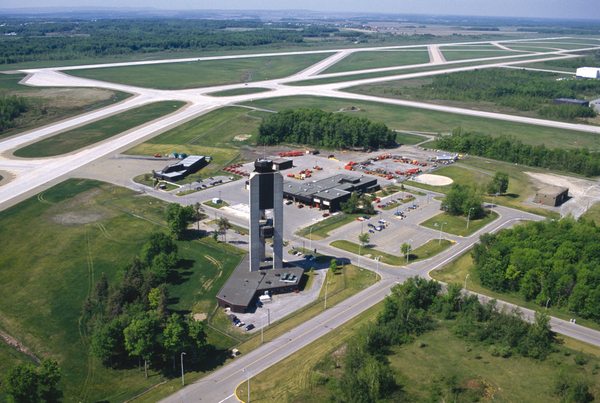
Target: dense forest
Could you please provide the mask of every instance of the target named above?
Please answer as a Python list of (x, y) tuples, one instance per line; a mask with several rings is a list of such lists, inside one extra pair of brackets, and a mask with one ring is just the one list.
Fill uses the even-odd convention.
[(371, 148), (387, 147), (395, 144), (396, 133), (389, 129), (385, 124), (372, 122), (368, 119), (350, 116), (338, 113), (331, 113), (316, 109), (302, 109), (297, 110), (287, 109), (274, 114), (262, 122), (259, 128), (259, 133), (257, 141), (257, 145), (273, 145), (283, 143), (303, 144), (316, 147), (345, 149), (354, 147)]
[[(15, 32), (17, 36), (5, 36), (1, 40), (0, 64), (8, 64), (29, 61), (52, 60), (66, 60), (137, 54), (167, 51), (195, 51), (249, 47), (286, 42), (302, 42), (303, 35), (302, 31), (267, 28), (261, 21), (242, 21), (173, 20), (111, 20), (66, 22), (53, 24), (35, 24), (0, 27), (0, 31)], [(227, 28), (243, 28), (240, 30), (227, 30)], [(318, 32), (311, 30), (313, 35)]]
[(513, 163), (574, 173), (590, 177), (600, 175), (600, 153), (592, 153), (586, 148), (565, 150), (560, 148), (548, 149), (543, 144), (534, 146), (524, 144), (512, 136), (504, 135), (496, 137), (468, 132), (463, 132), (459, 129), (455, 129), (451, 135), (442, 136), (438, 138), (437, 147), (444, 150), (480, 156)]
[(5, 97), (0, 97), (0, 133), (7, 129), (12, 128), (15, 124), (14, 120), (22, 113), (26, 112), (28, 108), (28, 104), (26, 99), (21, 97), (11, 96)]
[(582, 219), (576, 221), (567, 217), (559, 221), (531, 222), (508, 229), (496, 234), (485, 234), (480, 237), (480, 243), (476, 244), (472, 253), (476, 272), (482, 285), (493, 290), (508, 293), (517, 293), (527, 300), (543, 305), (547, 304), (573, 312), (600, 323), (600, 230), (593, 221)]
[[(328, 358), (317, 365), (311, 379), (313, 387), (327, 389), (329, 395), (325, 401), (342, 403), (393, 402), (416, 401), (415, 396), (409, 396), (403, 389), (401, 382), (396, 376), (396, 368), (391, 368), (388, 354), (401, 354), (396, 347), (411, 343), (422, 334), (437, 329), (443, 321), (451, 328), (454, 335), (469, 342), (488, 346), (491, 355), (507, 358), (514, 354), (535, 359), (543, 359), (556, 349), (555, 334), (550, 330), (549, 319), (544, 313), (536, 313), (534, 324), (524, 321), (519, 312), (499, 309), (494, 301), (482, 305), (476, 295), (464, 295), (460, 284), (449, 285), (446, 293), (442, 292), (441, 284), (414, 276), (392, 288), (392, 294), (385, 298), (383, 310), (378, 315), (375, 323), (366, 325), (359, 329), (347, 345), (343, 358), (335, 360)], [(457, 378), (452, 369), (447, 368), (447, 382), (431, 382), (429, 391), (430, 402), (451, 401), (470, 402), (484, 400), (483, 391), (475, 388), (462, 388), (458, 385), (468, 380)], [(559, 392), (549, 390), (548, 394), (569, 394), (572, 387), (581, 387), (577, 401), (587, 401), (591, 396), (588, 384), (572, 380), (566, 383), (560, 382)], [(312, 390), (302, 402), (310, 401), (320, 394)]]
[(431, 83), (416, 87), (404, 87), (400, 89), (388, 89), (383, 91), (396, 95), (410, 96), (420, 100), (430, 100), (435, 99), (468, 102), (491, 102), (499, 106), (508, 107), (521, 111), (537, 111), (541, 116), (569, 120), (579, 117), (587, 118), (596, 116), (593, 108), (577, 107), (564, 108), (568, 105), (551, 105), (553, 100), (557, 98), (577, 98), (581, 99), (588, 95), (600, 95), (600, 81), (573, 79), (556, 81), (556, 74), (549, 75), (534, 71), (498, 68), (459, 72), (434, 76)]

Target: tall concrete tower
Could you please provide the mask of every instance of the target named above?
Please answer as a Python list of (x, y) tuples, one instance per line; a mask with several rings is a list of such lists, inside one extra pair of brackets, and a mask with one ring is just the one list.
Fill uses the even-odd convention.
[[(273, 170), (273, 160), (261, 159), (255, 161), (255, 169), (249, 178), (250, 232), (250, 271), (260, 271), (262, 262), (266, 261), (265, 244), (265, 238), (273, 237), (273, 269), (282, 268), (283, 239), (283, 176), (278, 172)], [(270, 209), (274, 210), (272, 219), (268, 219), (265, 212)]]

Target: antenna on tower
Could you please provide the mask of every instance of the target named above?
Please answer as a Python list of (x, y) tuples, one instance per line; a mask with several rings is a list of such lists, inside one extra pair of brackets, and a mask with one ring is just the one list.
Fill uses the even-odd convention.
[(266, 159), (266, 146), (267, 145), (263, 144), (263, 159)]

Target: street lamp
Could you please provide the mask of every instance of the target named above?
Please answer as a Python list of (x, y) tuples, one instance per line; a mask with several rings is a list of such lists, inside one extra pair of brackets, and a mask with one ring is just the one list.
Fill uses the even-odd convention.
[(441, 225), (440, 230), (439, 241), (439, 245), (441, 245), (441, 241), (442, 235), (443, 225), (448, 223), (444, 222)]
[(467, 274), (465, 278), (465, 283), (464, 288), (466, 292), (466, 290), (467, 280), (470, 275), (471, 274)]
[(467, 226), (467, 230), (469, 227), (470, 213), (472, 209), (473, 211), (474, 207), (473, 207), (469, 209), (468, 215)]
[(309, 238), (309, 248), (312, 252), (312, 231), (314, 227), (314, 225), (310, 227), (309, 236), (310, 240)]
[(546, 306), (546, 311), (548, 308), (548, 304), (550, 300), (550, 297), (547, 301)]
[(407, 265), (409, 262), (409, 257), (411, 249), (412, 249), (410, 244), (409, 243), (407, 250)]
[(377, 264), (376, 274), (378, 277), (379, 262), (381, 257), (384, 257), (381, 255), (376, 258)]
[(181, 363), (182, 379), (182, 386), (185, 386), (184, 379), (184, 371), (183, 360), (183, 356), (187, 354), (184, 352), (182, 352), (181, 355)]
[(327, 288), (328, 284), (331, 284), (331, 282), (326, 282), (325, 295), (325, 300), (324, 309), (326, 309), (327, 305)]
[(241, 370), (243, 371), (241, 372), (245, 372), (247, 376), (247, 380), (248, 398), (248, 403), (250, 403), (250, 371), (246, 368), (245, 368)]
[(360, 241), (359, 247), (359, 251), (358, 264), (358, 268), (360, 268), (360, 263), (361, 251), (361, 247), (363, 243), (361, 242)]

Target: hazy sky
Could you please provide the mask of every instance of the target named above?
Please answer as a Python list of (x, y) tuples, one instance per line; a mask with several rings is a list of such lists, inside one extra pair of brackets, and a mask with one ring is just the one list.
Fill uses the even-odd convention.
[(114, 8), (126, 7), (130, 8), (141, 7), (176, 10), (225, 9), (230, 10), (284, 10), (288, 9), (342, 12), (371, 12), (405, 14), (454, 15), (560, 18), (600, 19), (600, 1), (596, 0), (324, 0), (306, 0), (302, 1), (282, 0), (228, 0), (222, 1), (206, 0), (44, 0), (0, 0), (0, 10), (11, 8), (46, 7), (70, 7), (93, 6)]

